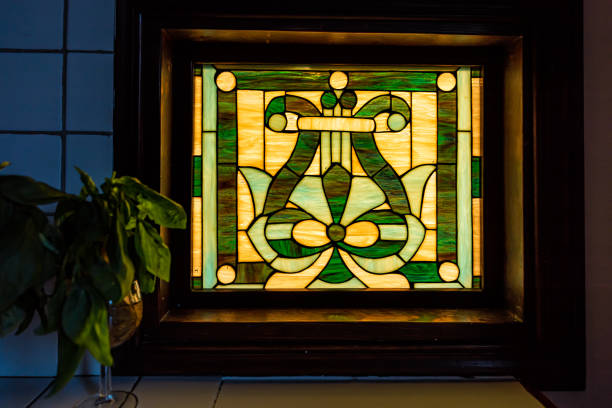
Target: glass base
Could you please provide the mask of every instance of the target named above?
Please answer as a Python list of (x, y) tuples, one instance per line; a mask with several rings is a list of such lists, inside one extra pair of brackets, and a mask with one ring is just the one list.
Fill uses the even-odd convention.
[(138, 399), (134, 393), (126, 391), (113, 391), (107, 400), (97, 394), (90, 396), (73, 407), (77, 408), (136, 408), (138, 405)]

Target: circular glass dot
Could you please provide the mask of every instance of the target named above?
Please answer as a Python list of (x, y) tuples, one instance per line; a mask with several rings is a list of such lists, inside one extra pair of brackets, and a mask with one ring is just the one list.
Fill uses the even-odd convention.
[(329, 239), (335, 242), (343, 240), (345, 236), (345, 231), (344, 227), (338, 224), (332, 224), (328, 229), (328, 233)]
[(393, 113), (395, 114), (390, 115), (387, 120), (387, 126), (393, 131), (399, 131), (403, 129), (406, 125), (407, 124), (406, 120), (403, 115), (402, 115), (398, 113)]
[(443, 262), (439, 268), (439, 274), (442, 280), (449, 282), (457, 280), (459, 276), (459, 271), (458, 267), (455, 263), (451, 262)]
[(269, 119), (268, 123), (268, 127), (272, 130), (278, 132), (280, 132), (284, 130), (287, 124), (287, 120), (285, 116), (282, 114), (277, 113), (272, 115)]
[(345, 90), (340, 97), (340, 103), (343, 108), (347, 109), (351, 109), (356, 105), (357, 101), (357, 97), (355, 92), (351, 90)]
[(236, 87), (236, 78), (233, 73), (228, 71), (224, 71), (217, 76), (216, 81), (217, 86), (221, 91), (228, 92), (232, 90)]
[(222, 265), (217, 271), (217, 279), (223, 284), (228, 284), (232, 283), (235, 279), (236, 277), (236, 273), (234, 268), (230, 265)]
[(329, 81), (330, 86), (334, 89), (343, 89), (347, 86), (348, 82), (348, 77), (346, 73), (340, 71), (336, 71), (331, 74)]
[(321, 97), (321, 102), (323, 107), (329, 109), (333, 108), (336, 104), (337, 102), (337, 98), (334, 92), (329, 91), (325, 91)]
[(442, 90), (447, 92), (453, 90), (456, 84), (456, 80), (455, 76), (451, 73), (447, 72), (439, 75), (437, 81), (438, 88)]

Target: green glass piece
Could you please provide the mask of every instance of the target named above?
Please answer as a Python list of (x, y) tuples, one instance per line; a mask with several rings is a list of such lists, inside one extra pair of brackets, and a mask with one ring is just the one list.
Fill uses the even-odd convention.
[(279, 254), (284, 257), (291, 258), (299, 258), (314, 255), (312, 254), (317, 254), (330, 247), (330, 244), (326, 244), (325, 246), (313, 248), (303, 246), (290, 239), (286, 239), (282, 240), (270, 240), (269, 243), (272, 248)]
[(264, 117), (265, 123), (269, 125), (269, 120), (272, 115), (277, 114), (282, 114), (286, 111), (285, 106), (285, 96), (279, 96), (272, 99), (269, 103), (265, 111)]
[(345, 90), (342, 94), (340, 98), (340, 103), (343, 109), (353, 109), (355, 106), (357, 102), (357, 98), (356, 93), (352, 90)]
[(203, 156), (202, 160), (203, 194), (202, 228), (203, 246), (203, 252), (202, 256), (203, 262), (203, 288), (208, 289), (213, 288), (217, 282), (216, 276), (217, 266), (217, 169), (217, 165), (216, 132), (203, 132)]
[(325, 195), (321, 178), (316, 176), (304, 176), (295, 188), (290, 197), (290, 201), (313, 216), (318, 220), (328, 225), (334, 222)]
[(273, 180), (270, 186), (265, 203), (263, 214), (269, 214), (285, 207), (288, 199), (294, 187), (299, 182), (299, 177), (293, 172), (287, 168), (282, 168)]
[(436, 262), (410, 262), (398, 270), (412, 283), (415, 282), (442, 282), (438, 273), (438, 266)]
[(321, 280), (317, 279), (310, 284), (307, 288), (310, 289), (321, 289), (325, 290), (332, 289), (361, 289), (368, 288), (357, 278), (353, 278), (343, 283), (328, 283)]
[(342, 242), (338, 243), (341, 248), (352, 254), (370, 258), (382, 258), (397, 253), (405, 246), (403, 241), (380, 240), (368, 247), (354, 247)]
[(469, 67), (462, 67), (457, 70), (456, 76), (457, 78), (457, 131), (471, 131), (471, 71)]
[(363, 168), (368, 175), (368, 176), (372, 177), (387, 164), (377, 148), (372, 133), (352, 132), (352, 142), (357, 156)]
[(378, 185), (386, 194), (389, 204), (393, 211), (400, 214), (410, 214), (410, 206), (401, 182), (398, 176), (390, 165), (386, 165), (379, 171), (376, 174), (373, 178)]
[(327, 230), (327, 234), (330, 240), (336, 242), (343, 240), (346, 234), (345, 229), (342, 225), (337, 224), (333, 224), (329, 226)]
[(265, 231), (266, 238), (269, 240), (286, 239), (290, 239), (292, 235), (292, 230), (294, 225), (291, 223), (276, 223), (274, 224), (268, 224)]
[(406, 121), (406, 123), (410, 121), (411, 117), (411, 110), (409, 104), (404, 99), (397, 96), (391, 96), (391, 111), (398, 113), (402, 115)]
[(481, 198), (481, 182), (480, 178), (481, 162), (480, 157), (472, 157), (472, 197), (477, 198)]
[(237, 163), (237, 109), (236, 105), (237, 101), (236, 91), (226, 92), (218, 91), (217, 95), (218, 111), (218, 141), (217, 145), (218, 151), (218, 163)]
[(202, 76), (202, 65), (200, 64), (195, 64), (194, 67), (194, 76)]
[(261, 214), (263, 210), (269, 186), (272, 181), (272, 177), (263, 171), (255, 168), (245, 167), (241, 167), (240, 170), (248, 184), (253, 198), (255, 213), (256, 216)]
[(274, 213), (269, 217), (268, 224), (281, 223), (290, 223), (294, 224), (307, 219), (312, 219), (312, 216), (305, 212), (299, 209), (287, 208)]
[(236, 70), (232, 71), (236, 77), (238, 89), (263, 90), (285, 90), (289, 89), (310, 90), (316, 90), (329, 89), (328, 79), (329, 80), (330, 73), (325, 71), (302, 71), (288, 70), (282, 71), (252, 70)]
[(376, 97), (369, 101), (363, 106), (360, 109), (354, 116), (358, 118), (372, 118), (384, 111), (390, 110), (391, 106), (391, 99), (390, 94), (387, 94)]
[(472, 67), (471, 72), (471, 77), (474, 78), (478, 78), (482, 77), (482, 74), (481, 67)]
[(406, 240), (408, 235), (407, 234), (407, 229), (405, 225), (401, 224), (398, 225), (394, 224), (383, 224), (378, 226), (380, 233), (380, 240)]
[(390, 130), (395, 131), (399, 131), (403, 129), (404, 129), (407, 124), (407, 122), (406, 118), (402, 115), (398, 113), (394, 113), (389, 116), (389, 117), (387, 121), (387, 124)]
[(265, 229), (267, 217), (263, 216), (256, 219), (247, 232), (247, 234), (257, 251), (265, 261), (270, 262), (278, 256), (277, 252), (271, 247), (267, 240), (265, 236)]
[(202, 289), (202, 278), (200, 277), (196, 277), (192, 278), (192, 289)]
[(346, 205), (340, 223), (344, 226), (348, 226), (351, 222), (365, 213), (379, 206), (385, 202), (385, 194), (373, 180), (367, 177), (353, 177)]
[(408, 262), (414, 255), (418, 250), (422, 243), (424, 239), (425, 233), (425, 228), (419, 219), (411, 215), (406, 215), (406, 219), (408, 230), (408, 239), (405, 244), (403, 248), (400, 250), (399, 255), (404, 261)]
[(317, 146), (319, 145), (320, 136), (320, 132), (314, 131), (300, 131), (298, 137), (297, 141), (292, 154), (286, 164), (286, 166), (299, 176), (303, 175), (308, 168), (312, 160), (316, 153)]
[(320, 112), (317, 107), (308, 100), (307, 99), (292, 95), (287, 95), (285, 98), (286, 107), (286, 111), (295, 113), (301, 116), (320, 116)]
[(368, 272), (380, 274), (394, 272), (406, 264), (400, 257), (396, 255), (392, 255), (380, 258), (375, 259), (351, 254), (351, 256), (359, 266), (360, 266)]
[(315, 253), (311, 255), (298, 258), (290, 258), (278, 257), (272, 262), (270, 266), (276, 270), (281, 272), (292, 273), (298, 272), (303, 270), (309, 267), (317, 260), (320, 255), (319, 253)]
[(193, 189), (192, 193), (193, 197), (201, 197), (202, 193), (202, 169), (201, 156), (193, 156)]
[(435, 170), (435, 165), (422, 165), (412, 169), (402, 176), (401, 180), (407, 195), (412, 213), (418, 217), (420, 217), (422, 209), (422, 201), (423, 199), (425, 186), (431, 175)]
[(458, 136), (457, 159), (457, 245), (457, 264), (460, 270), (458, 281), (464, 287), (469, 288), (472, 283), (473, 249), (473, 232), (472, 209), (472, 181), (471, 170), (472, 166), (471, 143), (472, 136), (470, 132), (459, 131)]
[(478, 289), (482, 288), (481, 287), (481, 285), (482, 279), (481, 281), (481, 276), (474, 276), (473, 279), (472, 287)]
[(332, 91), (325, 91), (321, 97), (321, 103), (324, 108), (331, 109), (335, 106), (337, 102), (337, 98), (334, 92)]
[(203, 65), (202, 82), (203, 95), (202, 102), (202, 130), (206, 132), (213, 132), (217, 131), (217, 88), (215, 82), (215, 68), (211, 65)]
[(365, 90), (406, 91), (416, 91), (420, 92), (427, 91), (435, 91), (436, 87), (437, 73), (433, 72), (351, 72), (349, 79), (348, 88), (353, 89)]
[(457, 95), (455, 90), (448, 92), (438, 91), (437, 96), (437, 122), (438, 138), (437, 155), (439, 163), (443, 163), (452, 164), (456, 163), (457, 131)]
[(437, 252), (439, 261), (457, 261), (457, 235), (456, 222), (457, 212), (456, 189), (456, 170), (455, 165), (438, 164), (437, 187), (438, 192), (437, 199)]
[(236, 278), (233, 283), (240, 284), (257, 284), (264, 283), (271, 274), (274, 273), (274, 269), (270, 267), (266, 264), (262, 262), (254, 263), (251, 262), (247, 263), (238, 263), (236, 273)]
[(389, 210), (378, 210), (368, 212), (357, 219), (356, 222), (363, 221), (369, 221), (373, 222), (378, 225), (385, 224), (392, 224), (405, 225), (405, 219), (400, 215), (393, 212)]
[(334, 164), (325, 174), (323, 178), (323, 183), (325, 194), (331, 210), (334, 221), (338, 223), (343, 212), (349, 192), (351, 181), (351, 176), (344, 168), (337, 164)]
[(236, 223), (237, 219), (236, 210), (236, 166), (222, 164), (217, 167), (218, 188), (217, 199), (218, 216), (217, 227), (218, 265), (231, 264), (235, 267), (236, 255)]
[(268, 127), (272, 130), (276, 132), (282, 132), (285, 128), (287, 124), (287, 120), (285, 116), (283, 114), (277, 113), (273, 115), (269, 119), (268, 123)]
[(337, 250), (334, 250), (332, 256), (330, 260), (322, 272), (319, 274), (318, 279), (324, 282), (329, 283), (342, 283), (347, 281), (353, 278), (352, 274), (346, 267), (340, 257)]

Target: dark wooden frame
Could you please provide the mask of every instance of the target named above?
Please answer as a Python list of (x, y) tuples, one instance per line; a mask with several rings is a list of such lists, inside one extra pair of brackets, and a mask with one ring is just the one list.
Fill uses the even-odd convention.
[[(177, 108), (187, 95), (179, 94), (184, 87), (172, 85), (186, 76), (186, 54), (168, 46), (178, 39), (198, 42), (198, 29), (264, 30), (271, 27), (293, 31), (384, 33), (425, 33), (506, 37), (503, 53), (520, 46), (522, 106), (504, 100), (496, 113), (508, 128), (507, 115), (518, 114), (522, 131), (522, 163), (513, 163), (507, 143), (502, 147), (505, 166), (520, 166), (524, 177), (518, 185), (523, 196), (522, 235), (524, 246), (522, 273), (502, 274), (494, 296), (445, 294), (437, 295), (438, 308), (415, 308), (426, 303), (424, 295), (412, 294), (410, 303), (378, 305), (375, 293), (370, 302), (348, 310), (332, 303), (317, 308), (315, 304), (248, 307), (250, 300), (234, 301), (216, 308), (187, 308), (201, 305), (180, 294), (180, 281), (174, 273), (178, 285), (162, 285), (147, 302), (145, 323), (137, 339), (119, 353), (119, 373), (260, 375), (514, 375), (540, 389), (582, 389), (584, 385), (584, 242), (582, 94), (582, 5), (580, 1), (525, 3), (511, 0), (487, 6), (477, 0), (460, 3), (441, 1), (395, 4), (384, 10), (353, 4), (349, 15), (339, 7), (312, 4), (301, 10), (283, 8), (282, 14), (270, 6), (256, 5), (237, 14), (222, 4), (118, 0), (115, 70), (115, 166), (118, 173), (135, 175), (166, 194), (183, 194), (179, 176), (187, 170), (179, 158), (189, 157), (189, 143), (170, 143), (167, 139), (184, 109)], [(493, 206), (509, 217), (513, 180), (506, 179), (503, 193), (491, 196)], [(170, 234), (164, 231), (178, 266), (187, 240), (186, 233)], [(515, 85), (513, 77), (505, 77), (502, 85), (506, 91)], [(485, 259), (495, 257), (503, 264), (503, 256), (493, 251), (485, 254)], [(160, 166), (160, 149), (164, 160), (169, 158), (170, 166)], [(485, 234), (495, 228), (487, 221)]]

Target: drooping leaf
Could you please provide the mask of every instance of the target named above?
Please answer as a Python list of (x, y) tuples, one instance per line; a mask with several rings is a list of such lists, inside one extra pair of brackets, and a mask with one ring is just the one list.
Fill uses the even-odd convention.
[(20, 324), (26, 316), (26, 312), (14, 304), (13, 305), (1, 312), (0, 313), (0, 338), (4, 337), (13, 332)]
[(135, 238), (135, 245), (139, 258), (144, 264), (147, 271), (165, 281), (169, 281), (170, 275), (170, 252), (168, 248), (162, 240), (155, 228), (146, 222), (138, 222), (137, 231)]
[(69, 292), (65, 303), (62, 310), (62, 327), (65, 334), (69, 337), (71, 341), (78, 345), (84, 345), (90, 333), (93, 323), (92, 302), (90, 297), (85, 288), (78, 284), (73, 284)]
[(54, 395), (63, 388), (70, 380), (73, 376), (84, 354), (85, 350), (85, 346), (80, 346), (71, 341), (69, 337), (64, 334), (62, 330), (58, 330), (58, 360), (56, 377), (52, 387), (46, 397), (50, 397)]
[[(75, 168), (79, 174), (80, 175), (80, 179), (83, 184), (83, 189), (85, 193), (85, 197), (88, 194), (93, 196), (94, 195), (98, 193), (97, 188), (92, 178), (85, 172), (78, 167), (75, 166)], [(83, 196), (83, 190), (80, 195)]]
[(112, 366), (113, 362), (110, 350), (110, 344), (107, 306), (106, 302), (98, 295), (90, 291), (89, 293), (91, 301), (91, 315), (92, 323), (89, 334), (85, 337), (84, 342), (85, 346), (96, 360), (102, 364), (108, 366)]
[(108, 250), (110, 260), (110, 264), (113, 270), (121, 289), (121, 298), (128, 294), (135, 275), (135, 268), (133, 263), (130, 258), (128, 250), (128, 240), (125, 229), (118, 218), (115, 223), (114, 230), (109, 239)]
[(144, 211), (154, 222), (162, 226), (173, 228), (180, 228), (182, 229), (186, 227), (186, 214), (183, 208), (177, 203), (143, 184), (138, 180), (132, 177), (126, 176), (111, 180), (115, 185), (121, 186), (126, 195), (130, 198), (138, 201), (140, 211)]
[(10, 162), (6, 161), (2, 161), (4, 162), (0, 162), (0, 170), (2, 170), (10, 165)]
[(122, 289), (117, 276), (116, 276), (110, 263), (106, 263), (101, 259), (87, 267), (87, 274), (91, 279), (91, 281), (96, 290), (105, 297), (103, 298), (116, 302), (121, 299)]
[(137, 270), (137, 277), (141, 291), (142, 293), (149, 294), (154, 292), (155, 288), (156, 280), (157, 278), (146, 270), (143, 262), (139, 262)]
[(50, 333), (58, 330), (61, 318), (64, 303), (66, 294), (66, 284), (65, 280), (59, 280), (56, 284), (55, 292), (53, 294), (49, 299), (46, 306), (48, 318), (46, 324), (42, 324), (35, 330), (35, 334), (42, 335)]
[(69, 195), (50, 186), (44, 183), (36, 181), (30, 177), (17, 175), (0, 176), (0, 195), (16, 203), (27, 205), (39, 205), (52, 203), (69, 196)]

